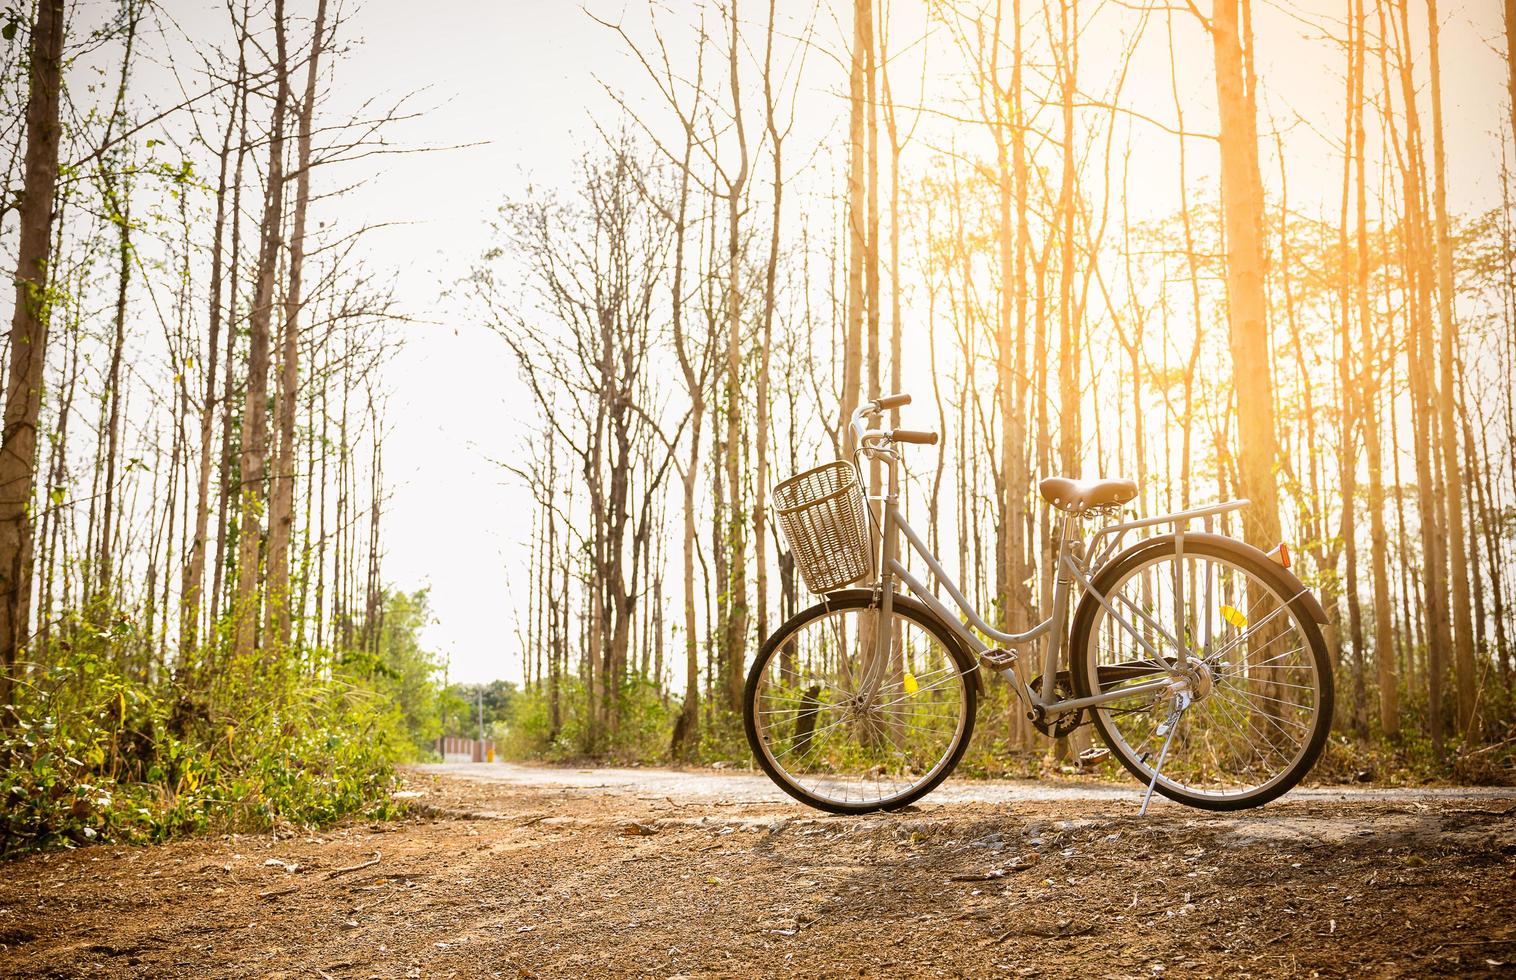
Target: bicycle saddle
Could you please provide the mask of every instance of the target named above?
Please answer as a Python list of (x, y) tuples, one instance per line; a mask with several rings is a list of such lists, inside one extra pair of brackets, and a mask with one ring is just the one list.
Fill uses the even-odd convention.
[(1072, 513), (1082, 513), (1088, 509), (1124, 503), (1135, 498), (1138, 492), (1137, 484), (1133, 480), (1117, 479), (1083, 481), (1062, 477), (1052, 477), (1040, 481), (1039, 489), (1044, 499), (1058, 509)]

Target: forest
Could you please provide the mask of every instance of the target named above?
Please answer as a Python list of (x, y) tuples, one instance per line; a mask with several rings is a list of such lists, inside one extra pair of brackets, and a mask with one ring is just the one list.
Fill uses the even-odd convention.
[[(5, 14), (3, 234), (17, 273), (8, 347), (0, 503), (0, 793), (5, 799), (0, 851), (102, 839), (160, 838), (201, 827), (314, 823), (387, 805), (392, 763), (421, 751), (440, 730), (441, 664), (418, 645), (428, 597), (388, 589), (381, 575), (386, 394), (378, 371), (400, 341), (393, 293), (357, 249), (370, 230), (323, 221), (321, 203), (369, 164), (402, 107), (370, 105), (361, 115), (333, 115), (323, 105), (352, 29), (338, 4), (288, 14), (282, 5), (229, 4), (220, 13), (220, 44), (189, 45), (170, 8), (140, 0), (89, 6), (46, 1)], [(142, 72), (164, 67), (182, 83), (183, 101), (168, 106), (137, 90)]]
[[(1339, 699), (1327, 773), (1509, 780), (1513, 756), (1512, 627), (1516, 261), (1512, 238), (1512, 128), (1516, 121), (1516, 14), (1409, 0), (1363, 0), (1282, 11), (1237, 0), (1182, 5), (1004, 0), (907, 5), (869, 0), (818, 9), (732, 0), (683, 18), (655, 6), (597, 20), (637, 68), (638, 89), (605, 84), (593, 144), (567, 181), (507, 197), (472, 283), (479, 309), (513, 352), (540, 418), (514, 470), (537, 500), (527, 552), (534, 587), (518, 629), (526, 694), (516, 738), (546, 756), (741, 758), (738, 724), (746, 664), (767, 633), (810, 602), (771, 513), (776, 481), (847, 453), (845, 422), (863, 398), (909, 390), (917, 401), (887, 420), (940, 431), (943, 444), (907, 455), (906, 510), (973, 602), (1013, 632), (1035, 624), (1051, 590), (1054, 523), (1034, 484), (1051, 474), (1134, 477), (1139, 515), (1243, 496), (1252, 505), (1221, 529), (1268, 550), (1283, 540), (1326, 608)], [(986, 772), (1034, 772), (1065, 757), (1013, 710), (981, 732), (966, 764)], [(1503, 63), (1495, 86), (1453, 104), (1443, 90), (1476, 48)], [(1264, 74), (1272, 45), (1287, 43), (1298, 79)], [(1479, 182), (1449, 194), (1453, 167)]]
[[(429, 596), (393, 587), (384, 565), (391, 475), (426, 462), (387, 455), (395, 352), (407, 342), (444, 343), (419, 324), (432, 297), (403, 296), (367, 248), (386, 216), (356, 221), (338, 205), (398, 156), (436, 150), (404, 142), (418, 102), (343, 88), (366, 9), (325, 0), (229, 0), (193, 14), (148, 0), (7, 7), (0, 30), (0, 239), (15, 267), (0, 467), (0, 851), (102, 839), (157, 839), (210, 826), (306, 825), (389, 808), (393, 764), (422, 756), (489, 694), (496, 735), (519, 758), (743, 762), (740, 710), (745, 669), (768, 632), (811, 602), (772, 515), (772, 487), (788, 475), (847, 454), (845, 422), (861, 401), (895, 390), (916, 398), (890, 422), (940, 431), (942, 443), (907, 456), (906, 509), (971, 599), (1007, 629), (1030, 625), (1051, 589), (1052, 519), (1035, 483), (1054, 474), (1135, 478), (1138, 514), (1245, 496), (1252, 505), (1220, 530), (1268, 549), (1283, 540), (1328, 612), (1339, 709), (1325, 776), (1510, 781), (1516, 761), (1516, 610), (1516, 203), (1516, 7), (1395, 0), (1292, 6), (1075, 0), (854, 0), (825, 4), (719, 0), (690, 7), (589, 5), (585, 27), (614, 44), (631, 85), (605, 79), (572, 159), (538, 159), (532, 179), (467, 189), (481, 210), (478, 245), (460, 245), (457, 280), (438, 284), (512, 359), (528, 410), (500, 478), (528, 490), (535, 507), (509, 516), (514, 588), (495, 650), (504, 684), (459, 691), (424, 640)], [(1036, 773), (1067, 754), (1010, 709), (1003, 684), (991, 696), (965, 771)]]

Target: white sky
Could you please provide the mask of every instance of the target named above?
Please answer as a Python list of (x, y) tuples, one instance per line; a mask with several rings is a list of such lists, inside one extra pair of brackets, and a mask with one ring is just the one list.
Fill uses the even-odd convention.
[[(403, 227), (375, 232), (368, 246), (371, 267), (393, 271), (402, 312), (415, 319), (405, 348), (392, 365), (384, 475), (392, 493), (383, 525), (386, 580), (403, 590), (429, 586), (436, 620), (426, 633), (429, 646), (451, 658), (451, 678), (463, 682), (520, 676), (513, 611), (526, 592), (524, 545), (533, 503), (492, 460), (509, 458), (533, 428), (534, 407), (502, 342), (471, 318), (465, 304), (447, 293), (489, 243), (488, 220), (502, 200), (522, 194), (530, 181), (561, 187), (586, 146), (597, 141), (591, 119), (616, 117), (601, 80), (643, 105), (650, 90), (614, 34), (593, 22), (578, 3), (538, 0), (417, 4), (403, 0), (367, 0), (348, 10), (348, 39), (361, 39), (336, 66), (333, 113), (374, 95), (416, 93), (425, 113), (392, 129), (389, 140), (408, 146), (482, 145), (430, 153), (379, 158), (376, 176), (343, 198), (323, 202), (324, 216), (351, 227), (365, 220), (404, 222)], [(1341, 96), (1341, 56), (1291, 14), (1306, 7), (1339, 12), (1341, 2), (1319, 0), (1298, 6), (1257, 4), (1266, 129), (1272, 116), (1289, 133), (1291, 201), (1330, 200), (1340, 176), (1332, 151), (1294, 113), (1334, 135)], [(1458, 211), (1498, 202), (1495, 130), (1504, 110), (1504, 63), (1493, 47), (1501, 26), (1494, 0), (1442, 3), (1452, 205)], [(792, 160), (799, 162), (820, 139), (840, 161), (846, 132), (834, 127), (845, 70), (823, 53), (811, 57)], [(1215, 132), (1209, 42), (1182, 14), (1174, 24), (1188, 129)], [(1171, 118), (1163, 21), (1155, 17), (1132, 69), (1127, 96), (1156, 116)], [(1173, 140), (1135, 124), (1133, 197), (1152, 179), (1172, 190)], [(201, 29), (226, 37), (224, 8), (212, 0), (176, 0), (169, 5), (191, 36)], [(897, 48), (921, 35), (922, 4), (895, 0), (893, 43)], [(641, 30), (648, 21), (644, 4), (592, 0), (597, 14)], [(660, 14), (672, 47), (688, 43), (687, 0), (668, 0)], [(836, 51), (851, 22), (844, 11), (816, 16), (819, 45)], [(1098, 30), (1081, 63), (1082, 81), (1098, 94), (1111, 68), (1101, 60)], [(1191, 168), (1202, 176), (1213, 168), (1213, 148), (1192, 144)], [(904, 60), (895, 84), (897, 101), (909, 101), (914, 85)], [(743, 18), (761, 20), (768, 5), (746, 0)], [(958, 68), (943, 42), (936, 49), (941, 71)], [(927, 105), (955, 111), (940, 84)], [(797, 20), (810, 8), (801, 0), (786, 0)], [(1173, 206), (1164, 195), (1147, 202), (1153, 210)], [(753, 23), (750, 45), (759, 43), (761, 23)], [(314, 4), (288, 0), (292, 14)]]
[(411, 222), (402, 230), (380, 232), (372, 247), (375, 267), (396, 269), (398, 295), (408, 315), (435, 321), (412, 328), (411, 340), (390, 367), (393, 389), (386, 446), (387, 478), (392, 494), (384, 523), (386, 579), (403, 589), (430, 586), (435, 622), (424, 637), (432, 649), (451, 657), (451, 679), (467, 682), (519, 675), (512, 610), (525, 589), (518, 545), (530, 526), (531, 499), (491, 460), (508, 458), (532, 425), (533, 405), (501, 340), (466, 316), (459, 303), (443, 294), (486, 247), (488, 216), (507, 194), (518, 193), (530, 175), (542, 176), (568, 166), (590, 128), (586, 108), (601, 97), (589, 66), (611, 60), (614, 48), (607, 33), (571, 3), (440, 3), (422, 12), (412, 3), (372, 0), (354, 14), (354, 30), (366, 40), (340, 68), (339, 85), (360, 93), (373, 87), (399, 94), (425, 89), (419, 103), (437, 107), (397, 129), (395, 138), (413, 145), (485, 144), (464, 149), (391, 158), (381, 175), (343, 205), (376, 218)]

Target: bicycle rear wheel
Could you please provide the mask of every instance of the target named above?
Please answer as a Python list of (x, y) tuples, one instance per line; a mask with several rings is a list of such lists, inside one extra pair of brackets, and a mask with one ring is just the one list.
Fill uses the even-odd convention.
[(792, 618), (767, 639), (748, 676), (744, 700), (744, 718), (749, 744), (760, 766), (786, 793), (811, 806), (834, 813), (862, 813), (904, 807), (937, 786), (955, 768), (972, 734), (977, 700), (973, 663), (933, 614), (907, 596), (894, 597), (889, 655), (879, 658), (874, 641), (880, 616), (871, 590), (838, 592)]
[[(1291, 789), (1313, 767), (1327, 739), (1333, 708), (1333, 681), (1325, 641), (1293, 579), (1284, 575), (1254, 548), (1214, 535), (1186, 535), (1182, 556), (1173, 537), (1135, 548), (1103, 568), (1092, 583), (1133, 631), (1089, 595), (1081, 604), (1070, 639), (1075, 688), (1081, 696), (1131, 692), (1090, 709), (1096, 727), (1123, 766), (1146, 784), (1162, 758), (1156, 790), (1171, 799), (1203, 809), (1232, 810), (1261, 805)], [(1179, 643), (1185, 644), (1186, 662), (1180, 666), (1176, 656)], [(1180, 683), (1154, 686), (1166, 678)]]

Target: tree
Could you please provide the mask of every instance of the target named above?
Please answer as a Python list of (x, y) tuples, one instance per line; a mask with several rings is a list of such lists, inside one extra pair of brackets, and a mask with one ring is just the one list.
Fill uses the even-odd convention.
[(724, 624), (723, 647), (726, 660), (727, 702), (730, 710), (740, 711), (745, 680), (744, 667), (749, 627), (746, 580), (746, 532), (748, 522), (742, 508), (741, 462), (746, 455), (741, 426), (742, 297), (740, 220), (750, 164), (740, 86), (739, 55), (741, 51), (737, 0), (733, 0), (727, 13), (730, 25), (728, 59), (731, 116), (737, 141), (737, 163), (734, 173), (717, 164), (717, 172), (725, 186), (721, 193), (727, 207), (727, 268), (725, 317), (727, 324), (724, 461), (726, 483), (732, 498), (725, 526), (725, 545), (731, 555), (722, 600)]
[(1213, 43), (1220, 129), (1221, 192), (1225, 231), (1227, 297), (1234, 385), (1237, 403), (1240, 491), (1252, 502), (1243, 515), (1244, 537), (1250, 543), (1267, 549), (1281, 538), (1275, 469), (1278, 452), (1270, 381), (1267, 303), (1264, 287), (1263, 194), (1258, 157), (1253, 45), (1248, 0), (1216, 0), (1208, 27)]
[[(65, 33), (63, 0), (39, 0), (31, 35), (31, 65), (26, 116), (27, 143), (19, 217), (20, 230), (15, 278), (16, 297), (10, 333), (3, 430), (0, 440), (0, 686), (0, 705), (12, 705), (19, 654), (28, 638), (33, 569), (34, 521), (31, 509), (36, 477), (37, 430), (53, 300), (51, 294), (53, 205), (59, 170), (61, 76)], [(0, 723), (8, 727), (14, 719), (9, 711)]]
[(1447, 517), (1452, 612), (1459, 730), (1467, 737), (1474, 737), (1476, 726), (1476, 684), (1471, 600), (1468, 577), (1460, 571), (1468, 566), (1463, 505), (1463, 483), (1458, 450), (1458, 427), (1455, 417), (1455, 362), (1457, 354), (1452, 247), (1448, 216), (1438, 14), (1436, 0), (1427, 0), (1429, 69), (1431, 84), (1435, 237), (1436, 243), (1439, 326), (1439, 382), (1438, 417), (1441, 430), (1444, 494)]
[(269, 642), (282, 646), (290, 643), (290, 549), (294, 520), (295, 476), (296, 457), (295, 430), (299, 391), (299, 322), (304, 298), (302, 292), (312, 161), (312, 124), (327, 17), (327, 0), (318, 0), (308, 59), (305, 90), (299, 106), (297, 125), (296, 191), (289, 248), (283, 322), (281, 332), (280, 380), (275, 412), (278, 423), (275, 461), (270, 483), (270, 513), (267, 558), (266, 628)]
[(1362, 364), (1358, 377), (1364, 445), (1368, 459), (1370, 535), (1370, 555), (1374, 617), (1374, 653), (1379, 694), (1380, 729), (1385, 736), (1395, 736), (1399, 730), (1398, 680), (1395, 674), (1393, 631), (1388, 574), (1388, 538), (1386, 530), (1381, 436), (1377, 398), (1380, 388), (1381, 356), (1375, 333), (1370, 284), (1369, 233), (1367, 211), (1365, 96), (1367, 0), (1355, 0), (1354, 64), (1357, 97), (1352, 107), (1352, 147), (1355, 187), (1355, 297), (1360, 330)]
[(285, 118), (289, 95), (284, 0), (274, 0), (276, 92), (269, 135), (269, 151), (264, 211), (259, 231), (260, 239), (255, 290), (249, 315), (250, 340), (246, 397), (243, 415), (239, 472), (240, 520), (237, 560), (238, 575), (233, 611), (235, 622), (235, 655), (244, 660), (254, 652), (259, 620), (259, 596), (267, 456), (267, 414), (270, 338), (277, 261), (282, 237), (284, 188)]
[(864, 266), (867, 254), (866, 195), (866, 136), (865, 69), (873, 43), (873, 0), (853, 0), (854, 35), (849, 74), (849, 137), (846, 218), (847, 227), (845, 320), (840, 401), (839, 432), (845, 432), (849, 421), (860, 402), (864, 308)]
[[(228, 185), (228, 163), (233, 154), (233, 135), (240, 116), (244, 121), (248, 78), (246, 18), (238, 22), (237, 27), (237, 56), (234, 87), (218, 156), (215, 214), (212, 236), (206, 363), (201, 411), (193, 536), (187, 552), (181, 589), (180, 652), (178, 671), (188, 686), (195, 671), (211, 507), (211, 483), (217, 411), (217, 370), (228, 280), (226, 265), (226, 230), (229, 194), (236, 193), (237, 187)], [(244, 154), (245, 135), (238, 134), (237, 159), (239, 166)], [(230, 399), (230, 385), (222, 390), (221, 399)]]

